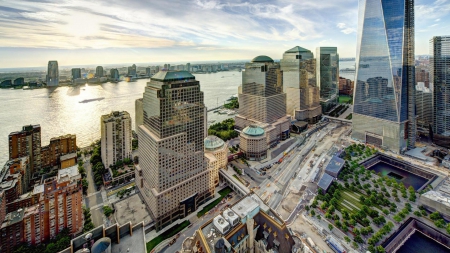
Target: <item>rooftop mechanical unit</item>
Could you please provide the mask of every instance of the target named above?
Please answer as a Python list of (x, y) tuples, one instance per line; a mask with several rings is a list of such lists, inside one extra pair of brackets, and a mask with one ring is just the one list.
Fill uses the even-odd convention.
[(213, 219), (213, 223), (214, 225), (217, 229), (219, 231), (223, 234), (227, 233), (230, 229), (230, 225), (227, 220), (220, 215), (218, 215)]
[(239, 223), (239, 218), (231, 209), (227, 208), (223, 213), (223, 216), (233, 227)]

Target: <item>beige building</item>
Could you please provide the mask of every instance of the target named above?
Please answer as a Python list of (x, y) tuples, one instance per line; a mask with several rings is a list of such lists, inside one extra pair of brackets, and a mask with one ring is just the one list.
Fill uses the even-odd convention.
[(263, 202), (256, 194), (251, 193), (229, 208), (226, 209), (197, 230), (192, 237), (187, 237), (184, 241), (182, 246), (181, 253), (208, 253), (231, 252), (264, 253), (275, 253), (279, 252), (288, 253), (300, 253), (302, 248), (301, 241), (293, 236), (282, 219), (267, 206)]
[(261, 160), (267, 158), (267, 137), (265, 132), (262, 128), (255, 125), (250, 125), (243, 130), (240, 135), (240, 143), (239, 148), (249, 160)]
[(214, 194), (214, 185), (211, 179), (207, 160), (204, 155), (205, 121), (205, 109), (203, 93), (200, 89), (200, 85), (193, 75), (186, 71), (160, 71), (151, 78), (145, 89), (143, 100), (143, 124), (138, 127), (140, 163), (136, 168), (136, 179), (137, 185), (150, 211), (157, 230), (161, 229), (175, 221), (192, 213), (202, 204), (209, 200)]
[(228, 145), (221, 139), (216, 136), (210, 135), (205, 138), (204, 143), (204, 148), (205, 156), (208, 161), (208, 167), (210, 171), (211, 180), (214, 184), (214, 186), (217, 186), (219, 182), (219, 169), (223, 169), (226, 168), (228, 161)]
[(320, 119), (322, 114), (322, 109), (320, 103), (320, 91), (316, 84), (316, 59), (314, 59), (313, 53), (309, 50), (297, 46), (283, 53), (283, 58), (280, 62), (280, 67), (283, 73), (283, 90), (286, 94), (287, 98), (286, 113), (290, 115), (295, 119), (301, 121), (305, 121), (311, 124), (317, 123)]
[(106, 168), (117, 163), (119, 161), (121, 161), (126, 158), (131, 158), (132, 144), (132, 135), (131, 118), (128, 112), (124, 111), (120, 112), (118, 111), (114, 111), (109, 114), (101, 116), (101, 155), (103, 163)]

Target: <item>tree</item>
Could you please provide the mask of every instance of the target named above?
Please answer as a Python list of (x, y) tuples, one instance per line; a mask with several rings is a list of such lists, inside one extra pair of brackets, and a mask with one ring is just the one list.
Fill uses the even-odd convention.
[(310, 211), (311, 216), (314, 216), (315, 215), (315, 211), (313, 210)]
[(450, 234), (450, 223), (448, 223), (446, 229), (447, 233)]
[(328, 224), (328, 227), (331, 232), (334, 227), (332, 224), (331, 224)]
[(83, 179), (82, 180), (83, 193), (86, 194), (87, 192), (88, 186), (88, 182), (85, 178)]
[(344, 238), (347, 243), (350, 243), (351, 239), (347, 236), (344, 237)]
[(376, 247), (377, 252), (380, 253), (385, 253), (385, 248), (384, 250), (383, 246), (380, 245)]
[(362, 243), (364, 243), (364, 240), (362, 239), (360, 235), (358, 235), (354, 237), (354, 241), (361, 244)]
[(353, 233), (356, 235), (360, 235), (360, 231), (355, 227), (353, 230)]
[(321, 220), (321, 216), (319, 215), (318, 215), (315, 217), (319, 220)]
[(435, 220), (437, 220), (441, 218), (441, 214), (440, 216), (439, 212), (435, 212), (431, 214), (430, 215), (430, 219)]

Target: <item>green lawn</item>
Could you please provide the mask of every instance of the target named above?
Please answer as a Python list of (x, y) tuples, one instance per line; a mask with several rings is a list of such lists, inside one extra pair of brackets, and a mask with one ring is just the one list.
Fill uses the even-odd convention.
[(220, 203), (221, 200), (230, 193), (232, 192), (232, 189), (228, 187), (227, 187), (218, 192), (220, 195), (220, 197), (211, 203), (206, 206), (196, 214), (198, 215), (196, 216), (200, 217), (202, 216)]
[(148, 242), (147, 243), (147, 251), (149, 252), (160, 243), (165, 240), (175, 235), (179, 232), (185, 228), (190, 225), (190, 221), (188, 219), (180, 224), (172, 226), (173, 227), (169, 229), (157, 237)]
[(339, 103), (344, 103), (342, 104), (348, 103), (351, 99), (352, 101), (352, 97), (351, 96), (341, 95), (339, 97)]
[(360, 203), (359, 198), (360, 197), (359, 193), (355, 193), (347, 189), (343, 191), (341, 191), (341, 196), (338, 201), (338, 205), (335, 207), (340, 211), (343, 209), (347, 210), (350, 213), (355, 213), (361, 209), (363, 205), (363, 204)]

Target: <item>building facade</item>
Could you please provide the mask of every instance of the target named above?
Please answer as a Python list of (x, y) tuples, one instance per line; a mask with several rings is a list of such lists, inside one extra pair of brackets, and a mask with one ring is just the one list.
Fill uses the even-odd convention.
[(114, 165), (119, 161), (123, 161), (126, 157), (131, 159), (132, 143), (132, 125), (131, 118), (128, 112), (124, 111), (120, 112), (118, 111), (114, 111), (109, 114), (101, 116), (101, 154), (103, 163), (107, 169), (112, 165)]
[(16, 86), (21, 86), (25, 85), (24, 78), (22, 77), (18, 77), (20, 78), (16, 78), (13, 82), (13, 85)]
[(116, 81), (118, 81), (120, 78), (119, 71), (115, 68), (111, 69), (110, 70), (110, 76), (111, 80)]
[(419, 82), (416, 86), (416, 106), (417, 122), (417, 126), (418, 130), (428, 132), (430, 126), (433, 122), (433, 107), (432, 99), (433, 97), (432, 88), (427, 88), (424, 82)]
[(329, 111), (338, 104), (339, 84), (339, 55), (336, 47), (317, 47), (316, 50), (316, 56), (317, 86), (320, 90), (320, 100), (322, 105), (322, 109), (324, 113)]
[(104, 70), (102, 66), (97, 66), (96, 68), (96, 72), (95, 77), (100, 78), (100, 77), (104, 77)]
[(79, 68), (72, 68), (71, 70), (72, 80), (75, 80), (81, 78), (81, 69)]
[(267, 136), (265, 133), (264, 129), (255, 125), (251, 125), (243, 129), (239, 137), (240, 141), (239, 149), (244, 153), (245, 157), (249, 160), (262, 160), (267, 158), (267, 152), (268, 148), (267, 141)]
[(56, 61), (49, 61), (48, 64), (46, 79), (47, 86), (58, 86), (59, 84), (59, 73), (58, 62)]
[(415, 146), (416, 133), (414, 51), (414, 0), (395, 0), (391, 1), (375, 0), (359, 0), (359, 17), (356, 71), (356, 76), (354, 96), (353, 126), (352, 137), (360, 141), (389, 149), (395, 152), (399, 153)]
[(77, 152), (76, 135), (67, 134), (67, 135), (51, 138), (49, 145), (41, 147), (41, 164), (42, 168), (46, 168), (55, 166), (59, 166), (61, 164), (60, 157), (64, 155)]
[(134, 129), (137, 134), (140, 125), (143, 125), (143, 99), (141, 98), (135, 100), (135, 129)]
[(211, 135), (204, 138), (204, 150), (205, 156), (208, 162), (208, 168), (210, 171), (210, 177), (211, 177), (210, 181), (214, 182), (215, 187), (219, 184), (219, 170), (227, 168), (228, 158), (228, 145), (221, 139), (216, 136)]
[(322, 109), (320, 103), (320, 98), (319, 89), (316, 85), (316, 61), (311, 51), (297, 46), (287, 51), (283, 54), (283, 58), (280, 62), (280, 67), (283, 73), (283, 90), (286, 95), (286, 113), (292, 116), (296, 120), (308, 122), (312, 124), (320, 120), (322, 113)]
[(205, 120), (205, 109), (203, 93), (200, 89), (200, 85), (193, 75), (186, 71), (160, 71), (151, 78), (145, 89), (143, 100), (143, 125), (140, 125), (138, 130), (140, 159), (137, 169), (136, 181), (140, 191), (156, 223), (156, 229), (159, 230), (176, 220), (187, 216), (208, 200), (214, 195), (214, 182), (211, 182), (206, 160), (204, 156)]
[(128, 70), (127, 75), (132, 77), (136, 77), (137, 75), (137, 68), (135, 64), (132, 64), (134, 65), (128, 67)]
[(28, 126), (23, 126), (22, 131), (10, 133), (8, 137), (9, 141), (9, 160), (14, 159), (22, 157), (27, 156), (29, 157), (30, 169), (32, 174), (39, 171), (41, 168), (41, 129), (40, 125), (26, 125)]
[(430, 41), (430, 53), (431, 79), (433, 83), (433, 138), (436, 139), (443, 138), (450, 141), (450, 36), (435, 36)]
[(354, 81), (347, 79), (343, 77), (339, 77), (339, 95), (348, 95), (352, 96), (353, 94), (354, 85)]

